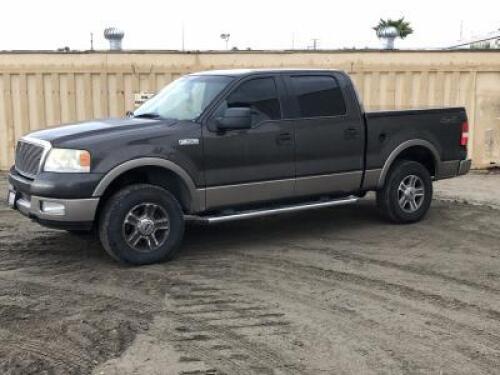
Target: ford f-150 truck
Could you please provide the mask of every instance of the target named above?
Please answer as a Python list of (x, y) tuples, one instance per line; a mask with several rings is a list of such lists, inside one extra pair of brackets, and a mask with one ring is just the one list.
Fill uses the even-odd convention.
[(34, 132), (20, 139), (16, 146), (15, 165), (10, 169), (8, 201), (10, 207), (44, 225), (77, 233), (95, 229), (105, 250), (117, 260), (134, 264), (145, 264), (172, 258), (181, 245), (186, 220), (213, 223), (316, 208), (354, 203), (368, 191), (376, 191), (376, 203), (385, 217), (394, 223), (413, 223), (423, 218), (430, 206), (433, 192), (432, 181), (466, 174), (472, 162), (467, 159), (468, 126), (465, 108), (448, 108), (366, 112), (348, 75), (340, 71), (320, 70), (271, 69), (267, 70), (224, 70), (189, 74), (174, 81), (125, 118), (90, 121)]

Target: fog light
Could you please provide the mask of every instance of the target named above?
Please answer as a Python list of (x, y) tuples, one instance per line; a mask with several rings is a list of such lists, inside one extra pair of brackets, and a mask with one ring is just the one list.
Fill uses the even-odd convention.
[(64, 215), (65, 213), (65, 208), (64, 204), (48, 201), (42, 201), (41, 204), (41, 211), (49, 215)]

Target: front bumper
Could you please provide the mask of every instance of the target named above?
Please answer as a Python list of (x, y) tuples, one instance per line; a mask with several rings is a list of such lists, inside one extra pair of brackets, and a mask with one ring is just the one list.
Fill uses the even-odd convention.
[(61, 173), (41, 172), (33, 179), (28, 178), (18, 173), (13, 166), (9, 172), (8, 179), (9, 183), (14, 186), (15, 190), (29, 195), (45, 197), (50, 197), (60, 199), (77, 199), (91, 197), (103, 175), (94, 173)]
[(14, 186), (9, 185), (7, 200), (9, 207), (34, 220), (45, 226), (66, 229), (89, 229), (92, 227), (99, 202), (99, 198), (77, 199), (60, 199), (31, 195), (15, 190)]

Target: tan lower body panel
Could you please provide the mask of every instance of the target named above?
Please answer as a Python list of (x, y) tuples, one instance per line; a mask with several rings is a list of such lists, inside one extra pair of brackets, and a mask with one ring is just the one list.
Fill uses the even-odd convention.
[(295, 188), (295, 196), (299, 197), (303, 196), (333, 193), (351, 193), (359, 188), (361, 183), (362, 173), (360, 170), (355, 172), (350, 172), (334, 174), (314, 176), (302, 177), (296, 179)]
[(206, 210), (220, 207), (255, 203), (259, 202), (321, 194), (340, 193), (348, 194), (359, 189), (361, 183), (362, 173), (360, 170), (355, 172), (350, 172), (315, 176), (301, 177), (294, 179), (287, 179), (250, 183), (212, 187), (205, 189), (206, 197)]
[(229, 185), (217, 187), (211, 187), (206, 189), (206, 208), (210, 209), (218, 207), (235, 205), (265, 201), (293, 197), (294, 185), (294, 179), (279, 180), (233, 185)]
[(364, 180), (363, 185), (363, 190), (370, 190), (378, 188), (379, 181), (381, 173), (382, 173), (382, 169), (372, 169), (366, 171)]

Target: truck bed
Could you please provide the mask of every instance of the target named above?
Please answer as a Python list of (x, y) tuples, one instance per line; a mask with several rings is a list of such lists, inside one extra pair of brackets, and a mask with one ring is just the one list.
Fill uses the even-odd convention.
[(466, 149), (460, 146), (460, 140), (463, 122), (467, 120), (465, 108), (461, 107), (453, 107), (449, 108), (431, 108), (396, 110), (382, 110), (368, 111), (364, 113), (366, 125), (366, 170), (381, 168), (391, 153), (397, 146), (410, 139), (420, 139), (427, 141), (435, 147), (443, 162), (450, 160), (461, 160), (466, 158)]

